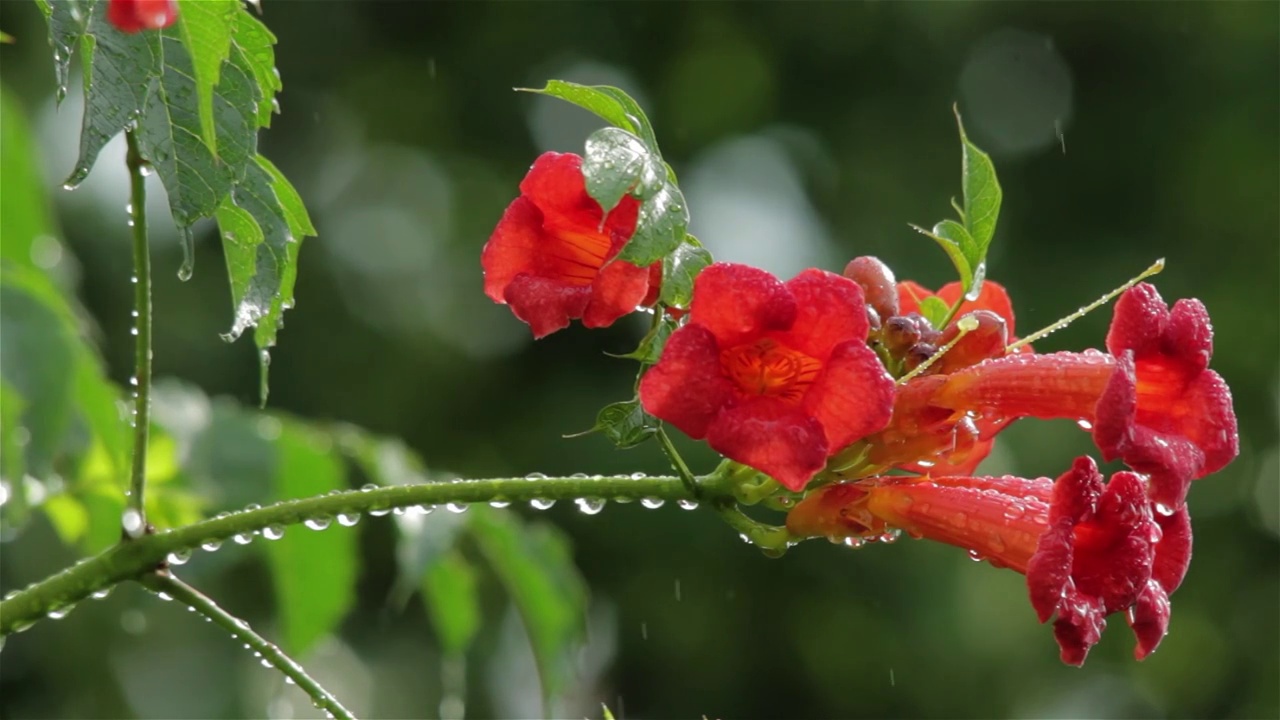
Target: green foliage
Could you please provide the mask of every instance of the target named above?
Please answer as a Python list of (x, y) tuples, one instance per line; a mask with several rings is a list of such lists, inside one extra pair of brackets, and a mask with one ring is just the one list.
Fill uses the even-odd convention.
[(656, 434), (659, 424), (655, 418), (644, 411), (637, 399), (613, 403), (602, 408), (598, 414), (596, 422), (590, 432), (601, 432), (620, 448), (629, 448), (640, 444)]
[(692, 298), (694, 281), (699, 273), (713, 261), (711, 254), (691, 235), (686, 235), (683, 241), (670, 253), (663, 258), (663, 281), (660, 298), (663, 304), (683, 308), (689, 308)]
[(934, 328), (941, 329), (945, 326), (950, 310), (949, 306), (942, 299), (935, 295), (930, 295), (919, 302), (919, 312)]
[(470, 564), (456, 551), (441, 556), (430, 565), (422, 575), (422, 593), (428, 614), (436, 630), (442, 652), (450, 656), (459, 656), (466, 652), (480, 627), (481, 619), (475, 572)]
[(986, 255), (995, 231), (1002, 199), (1002, 193), (991, 158), (969, 140), (957, 109), (956, 118), (962, 145), (962, 173), (963, 205), (953, 204), (962, 221), (943, 220), (929, 230), (913, 225), (915, 230), (935, 240), (946, 253), (956, 268), (966, 296), (971, 299), (977, 297), (986, 274)]
[(239, 0), (181, 0), (177, 26), (181, 35), (183, 45), (190, 56), (197, 93), (201, 135), (206, 146), (217, 156), (218, 151), (214, 117), (214, 89), (218, 86), (222, 67), (230, 55), (234, 18), (240, 4)]

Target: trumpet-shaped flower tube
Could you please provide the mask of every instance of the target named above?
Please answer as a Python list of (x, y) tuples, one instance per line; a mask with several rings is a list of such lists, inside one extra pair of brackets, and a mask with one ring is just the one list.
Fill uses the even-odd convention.
[(696, 439), (702, 439), (725, 456), (764, 472), (792, 490), (802, 489), (834, 453), (880, 428), (889, 420), (894, 384), (875, 354), (866, 344), (868, 321), (861, 288), (849, 279), (819, 270), (806, 270), (785, 284), (761, 269), (719, 262), (704, 269), (695, 282), (688, 323), (671, 334), (659, 362), (644, 375), (639, 388), (644, 409)]
[(580, 318), (586, 328), (604, 327), (654, 299), (660, 280), (661, 262), (644, 269), (615, 258), (634, 232), (640, 202), (626, 195), (607, 216), (586, 191), (579, 155), (548, 152), (538, 158), (520, 185), (521, 195), (508, 207), (482, 252), (485, 292), (493, 301), (509, 305), (517, 317), (529, 325), (536, 339), (568, 326), (570, 320)]

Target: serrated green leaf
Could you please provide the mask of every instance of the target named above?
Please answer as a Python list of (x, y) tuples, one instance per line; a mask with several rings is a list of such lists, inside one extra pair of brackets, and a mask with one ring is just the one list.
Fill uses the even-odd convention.
[[(159, 33), (124, 33), (114, 28), (105, 18), (107, 2), (96, 2), (89, 13), (86, 31), (80, 37), (85, 95), (85, 106), (81, 133), (79, 158), (65, 185), (73, 188), (87, 177), (102, 147), (116, 135), (139, 122), (147, 108), (161, 74), (163, 53)], [(54, 3), (54, 16), (58, 16), (58, 4)]]
[(607, 405), (599, 412), (593, 430), (601, 432), (619, 447), (623, 449), (633, 447), (647, 440), (657, 433), (658, 424), (656, 419), (644, 411), (637, 399)]
[(274, 109), (274, 97), (282, 88), (282, 82), (275, 65), (274, 51), (273, 47), (276, 42), (276, 37), (262, 22), (248, 12), (243, 6), (234, 18), (234, 30), (232, 43), (243, 52), (245, 68), (255, 80), (258, 90), (254, 113), (258, 127), (269, 127)]
[(962, 182), (964, 199), (962, 219), (972, 243), (962, 246), (969, 266), (975, 272), (984, 264), (987, 251), (995, 231), (1002, 199), (1002, 191), (998, 182), (993, 164), (988, 154), (972, 143), (967, 136), (958, 109), (956, 117), (962, 144)]
[(692, 299), (694, 281), (700, 272), (713, 262), (713, 256), (692, 236), (688, 234), (675, 250), (663, 258), (663, 273), (660, 299), (665, 305), (683, 308), (688, 308)]
[(317, 232), (312, 223), (300, 196), (280, 170), (266, 156), (258, 155), (255, 161), (272, 177), (272, 187), (278, 199), (292, 233), (297, 239), (306, 236), (316, 237)]
[(651, 197), (643, 202), (639, 211), (635, 233), (616, 258), (644, 267), (663, 258), (674, 251), (685, 238), (689, 215), (684, 196), (676, 185), (668, 183)]
[(422, 577), (421, 585), (422, 595), (426, 609), (439, 639), (442, 653), (448, 656), (461, 656), (466, 652), (480, 627), (481, 617), (475, 573), (470, 564), (457, 552), (451, 552), (440, 557), (428, 567)]
[(572, 652), (584, 638), (588, 589), (573, 564), (569, 543), (563, 534), (550, 525), (523, 525), (514, 514), (496, 512), (484, 507), (473, 507), (469, 528), (478, 546), (511, 598), (522, 619), (531, 643), (545, 699), (553, 697), (564, 685)]
[(558, 80), (549, 80), (543, 89), (519, 88), (524, 91), (556, 97), (594, 113), (614, 126), (626, 130), (639, 137), (653, 154), (660, 156), (656, 136), (648, 119), (637, 103), (625, 92), (613, 86), (589, 86)]
[(919, 312), (935, 329), (941, 329), (950, 312), (950, 308), (945, 301), (935, 295), (931, 295), (923, 299), (919, 303)]
[(660, 190), (665, 182), (665, 171), (662, 161), (648, 150), (640, 139), (628, 131), (613, 127), (597, 130), (586, 140), (582, 171), (587, 193), (598, 202), (605, 214), (613, 210), (625, 194), (633, 193), (642, 198), (650, 197)]
[(214, 118), (213, 89), (218, 85), (222, 66), (229, 56), (235, 15), (239, 10), (240, 0), (179, 0), (178, 28), (185, 47), (191, 59), (193, 78), (197, 91), (201, 136), (215, 157), (219, 154)]
[(957, 271), (964, 290), (967, 293), (973, 282), (974, 274), (964, 250), (964, 248), (972, 244), (972, 240), (963, 226), (952, 220), (945, 220), (937, 224), (932, 231), (914, 225), (910, 225), (916, 231), (934, 240), (946, 253), (951, 260)]
[(69, 82), (69, 66), (75, 50), (80, 45), (80, 39), (85, 31), (96, 0), (59, 0), (55, 2), (48, 0), (38, 0), (37, 4), (49, 25), (49, 41), (54, 50), (54, 58), (56, 85), (55, 90), (56, 103), (60, 105), (65, 98)]
[[(330, 529), (318, 532), (299, 527), (291, 527), (281, 539), (265, 543), (275, 589), (284, 645), (290, 653), (303, 654), (320, 639), (333, 632), (355, 599), (354, 587), (357, 576), (357, 535), (351, 530), (334, 524)], [(341, 462), (329, 449), (327, 440), (312, 436), (307, 429), (286, 422), (276, 445), (277, 463), (274, 485), (276, 498), (287, 499), (317, 495), (344, 487), (344, 474)]]
[(256, 151), (256, 127), (253, 119), (256, 85), (245, 71), (243, 53), (233, 52), (231, 61), (222, 66), (220, 81), (213, 94), (214, 127), (221, 156), (217, 158), (202, 138), (198, 88), (192, 58), (183, 45), (179, 29), (171, 26), (160, 33), (163, 43), (163, 72), (158, 91), (151, 98), (139, 137), (142, 153), (156, 169), (166, 189), (175, 223), (184, 234), (199, 219), (213, 215), (234, 185), (241, 180)]

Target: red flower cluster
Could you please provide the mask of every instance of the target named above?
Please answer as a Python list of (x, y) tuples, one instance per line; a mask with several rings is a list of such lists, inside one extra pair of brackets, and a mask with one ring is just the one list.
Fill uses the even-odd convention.
[(660, 280), (661, 262), (644, 269), (615, 258), (634, 232), (640, 202), (626, 195), (606, 217), (597, 202), (587, 194), (581, 170), (581, 156), (547, 152), (538, 158), (520, 185), (521, 195), (508, 207), (482, 253), (486, 293), (493, 301), (510, 305), (516, 316), (530, 326), (536, 339), (568, 326), (570, 319), (580, 319), (587, 328), (605, 327), (644, 304), (655, 301)]
[(178, 11), (176, 0), (108, 0), (107, 11), (108, 22), (124, 33), (134, 33), (144, 30), (166, 28), (177, 19)]
[[(787, 515), (792, 536), (873, 539), (896, 530), (950, 544), (1026, 575), (1031, 604), (1042, 622), (1052, 619), (1064, 662), (1081, 664), (1112, 613), (1127, 612), (1140, 660), (1156, 648), (1168, 628), (1170, 594), (1177, 588), (1190, 560), (1191, 528), (1184, 502), (1190, 482), (1223, 468), (1238, 452), (1236, 421), (1227, 384), (1207, 366), (1212, 354), (1212, 331), (1203, 305), (1185, 299), (1168, 308), (1152, 286), (1141, 283), (1119, 298), (1104, 352), (1036, 354), (1028, 347), (1008, 351), (1015, 332), (1013, 307), (1003, 286), (987, 281), (975, 300), (964, 300), (959, 282), (945, 286), (935, 295), (951, 310), (946, 327), (936, 328), (920, 312), (931, 293), (912, 281), (898, 283), (883, 262), (867, 257), (852, 260), (842, 276), (811, 268), (785, 283), (761, 270), (737, 264), (714, 263), (697, 275), (689, 313), (673, 313), (679, 324), (638, 386), (644, 410), (798, 493), (819, 482)], [(578, 156), (549, 153), (538, 158), (484, 250), (485, 290), (494, 301), (508, 304), (539, 338), (580, 317), (587, 327), (602, 327), (657, 297), (660, 263), (645, 269), (615, 259), (636, 228), (638, 201), (627, 196), (607, 216), (586, 192)], [(1082, 457), (1060, 478), (973, 477), (1000, 430), (1020, 417), (1071, 418), (1091, 432), (1105, 459), (1121, 458), (1131, 468), (1104, 482), (1092, 459)], [(889, 470), (907, 470), (919, 476), (885, 475)]]

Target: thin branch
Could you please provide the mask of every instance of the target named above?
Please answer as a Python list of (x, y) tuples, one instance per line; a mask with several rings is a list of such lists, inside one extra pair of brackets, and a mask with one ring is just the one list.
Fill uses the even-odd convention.
[(134, 329), (135, 340), (134, 411), (133, 415), (134, 443), (126, 514), (123, 521), (125, 538), (140, 538), (146, 530), (145, 503), (146, 461), (149, 434), (152, 354), (151, 272), (147, 236), (144, 161), (140, 153), (135, 131), (129, 129), (126, 133), (127, 147), (127, 164), (131, 182), (130, 217), (133, 237)]
[(658, 426), (657, 437), (663, 450), (671, 461), (685, 487), (695, 500), (701, 499), (702, 491), (697, 480), (666, 433), (664, 427)]
[[(533, 500), (571, 500), (584, 497), (606, 500), (655, 498), (669, 501), (698, 499), (682, 478), (671, 476), (649, 476), (641, 478), (625, 475), (611, 476), (553, 478), (501, 478), (389, 486), (366, 491), (358, 490), (282, 502), (262, 508), (247, 510), (142, 537), (126, 542), (0, 600), (0, 636), (22, 629), (45, 617), (49, 610), (71, 606), (99, 590), (153, 571), (172, 552), (188, 551), (205, 544), (217, 543), (237, 535), (250, 537), (271, 525), (285, 526), (319, 518), (354, 519), (369, 513), (380, 513), (413, 506), (437, 506), (449, 503), (526, 502)], [(719, 494), (720, 487), (707, 487), (709, 495)]]
[(163, 594), (189, 607), (228, 631), (231, 635), (261, 656), (262, 660), (278, 670), (310, 696), (316, 707), (326, 710), (335, 718), (355, 720), (354, 714), (343, 706), (329, 691), (308, 675), (304, 669), (277, 646), (254, 632), (246, 622), (228, 613), (212, 600), (181, 580), (166, 572), (158, 572), (141, 577), (138, 582), (158, 594)]

